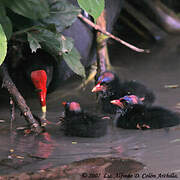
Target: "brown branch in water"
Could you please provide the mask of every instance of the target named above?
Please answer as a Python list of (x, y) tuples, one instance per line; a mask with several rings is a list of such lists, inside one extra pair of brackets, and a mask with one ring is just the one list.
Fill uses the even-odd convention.
[(91, 21), (83, 16), (81, 15), (83, 14), (79, 14), (78, 17), (92, 27), (98, 31), (99, 31), (104, 34), (117, 41), (133, 50), (139, 52), (143, 52), (148, 53), (151, 51), (147, 49), (142, 49), (135, 47), (135, 46), (128, 43), (113, 35), (100, 27), (99, 25), (95, 24)]
[(2, 77), (3, 83), (2, 87), (5, 87), (8, 91), (9, 93), (12, 97), (14, 101), (18, 106), (20, 110), (24, 116), (26, 121), (30, 124), (31, 124), (31, 127), (34, 132), (39, 134), (42, 130), (38, 123), (34, 118), (31, 112), (29, 107), (27, 106), (25, 101), (24, 99), (19, 92), (8, 73), (7, 67), (5, 63), (3, 63), (0, 67), (0, 77)]

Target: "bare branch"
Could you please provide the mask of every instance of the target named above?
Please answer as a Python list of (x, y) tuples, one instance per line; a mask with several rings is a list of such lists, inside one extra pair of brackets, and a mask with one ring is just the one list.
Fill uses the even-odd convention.
[(8, 91), (10, 95), (11, 95), (13, 99), (17, 104), (20, 110), (24, 116), (26, 120), (30, 125), (31, 123), (31, 127), (33, 131), (39, 134), (42, 130), (38, 123), (34, 118), (31, 112), (29, 107), (27, 106), (25, 101), (23, 97), (21, 95), (13, 82), (10, 77), (5, 63), (3, 63), (0, 67), (0, 76), (2, 77), (3, 83), (3, 87), (5, 87)]
[(82, 14), (79, 14), (78, 17), (92, 27), (98, 31), (99, 31), (104, 34), (117, 41), (133, 50), (139, 52), (143, 52), (148, 53), (151, 51), (147, 49), (142, 49), (135, 47), (135, 46), (128, 43), (115, 36), (103, 29), (98, 25), (93, 23), (93, 22), (86, 18), (87, 17), (82, 16)]

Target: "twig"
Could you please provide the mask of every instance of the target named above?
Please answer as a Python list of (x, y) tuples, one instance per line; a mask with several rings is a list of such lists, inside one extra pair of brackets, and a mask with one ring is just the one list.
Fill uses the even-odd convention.
[(135, 47), (135, 46), (128, 43), (113, 35), (105, 30), (102, 29), (99, 25), (95, 24), (91, 21), (83, 16), (81, 15), (83, 14), (80, 14), (77, 16), (89, 25), (98, 31), (99, 31), (104, 34), (117, 41), (133, 50), (139, 52), (143, 52), (148, 53), (151, 51), (147, 49), (142, 49)]
[(14, 32), (12, 36), (20, 35), (28, 32), (34, 30), (36, 30), (36, 28), (40, 27), (35, 25), (30, 27)]
[(15, 102), (16, 102), (20, 110), (24, 116), (26, 120), (31, 126), (32, 130), (38, 134), (42, 131), (42, 129), (39, 125), (38, 123), (34, 118), (31, 112), (29, 107), (26, 104), (25, 100), (21, 95), (15, 85), (10, 77), (5, 63), (3, 63), (0, 67), (0, 76), (2, 77), (3, 83), (3, 87), (5, 87), (8, 91), (9, 93), (12, 97), (14, 101)]
[(10, 128), (12, 134), (13, 124), (13, 123), (15, 119), (15, 107), (14, 102), (11, 96), (10, 95), (10, 99), (11, 113), (11, 119)]
[[(98, 31), (97, 32), (96, 36), (97, 46), (97, 76), (99, 76), (102, 72), (106, 71), (106, 57), (107, 59), (106, 54), (107, 56), (106, 51), (106, 45), (107, 47), (106, 39), (103, 39), (102, 37), (102, 33)], [(105, 18), (106, 16), (105, 9), (98, 18), (96, 23), (97, 23), (98, 26), (102, 29), (106, 31), (106, 18)]]

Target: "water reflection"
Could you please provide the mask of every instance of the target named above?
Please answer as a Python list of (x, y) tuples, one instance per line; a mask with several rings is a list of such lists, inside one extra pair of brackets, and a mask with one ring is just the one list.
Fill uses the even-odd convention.
[[(0, 169), (4, 169), (4, 173), (10, 172), (16, 170), (19, 172), (22, 169), (26, 169), (26, 166), (30, 165), (30, 167), (34, 163), (39, 163), (37, 162), (45, 160), (49, 158), (50, 158), (53, 153), (54, 149), (56, 148), (57, 144), (53, 139), (49, 133), (47, 132), (42, 133), (40, 136), (29, 135), (25, 135), (21, 132), (17, 132), (13, 131), (9, 137), (6, 139), (10, 138), (9, 145), (5, 144), (4, 145), (8, 149), (5, 149), (7, 156), (1, 156), (1, 153), (0, 156), (1, 157), (0, 164)], [(49, 163), (43, 164), (38, 167), (38, 169), (42, 169), (49, 168), (53, 165), (50, 161)]]
[[(70, 163), (74, 161), (101, 156), (105, 157), (110, 156), (132, 158), (141, 162), (147, 166), (147, 174), (151, 173), (155, 174), (173, 172), (180, 173), (179, 166), (180, 168), (180, 155), (179, 151), (180, 143), (180, 129), (179, 127), (168, 129), (142, 131), (138, 130), (127, 130), (119, 128), (113, 128), (109, 124), (108, 132), (106, 136), (98, 138), (88, 138), (66, 137), (57, 125), (49, 124), (46, 132), (39, 136), (28, 135), (25, 138), (23, 134), (15, 133), (12, 137), (11, 143), (9, 143), (10, 139), (9, 132), (9, 123), (7, 120), (6, 123), (0, 123), (0, 174), (28, 171), (33, 171)], [(153, 89), (157, 95), (157, 104), (173, 109), (174, 105), (177, 104), (179, 95), (179, 89), (164, 89), (164, 84), (168, 84), (177, 83), (177, 79), (180, 75), (179, 66), (175, 67), (175, 64), (170, 61), (172, 54), (165, 61), (163, 53), (159, 52), (160, 60), (157, 67), (157, 59), (152, 56), (150, 60), (144, 54), (141, 60), (138, 54), (138, 62), (132, 53), (124, 56), (124, 64), (123, 63), (123, 57), (120, 62), (119, 59), (120, 55), (117, 56), (118, 62), (114, 65), (125, 65), (129, 66), (123, 71), (122, 68), (117, 68), (120, 75), (128, 79), (132, 79), (136, 78)], [(87, 110), (99, 112), (98, 106), (96, 102), (96, 97), (90, 93), (94, 84), (88, 85), (86, 91), (77, 90), (74, 88), (79, 86), (79, 82), (74, 82), (65, 86), (64, 85), (56, 91), (48, 95), (47, 114), (47, 119), (55, 124), (58, 120), (63, 110), (60, 102), (67, 101), (76, 101), (81, 103)], [(28, 103), (33, 111), (40, 111), (37, 99), (29, 99)], [(8, 107), (0, 110), (0, 119), (8, 119), (9, 115)], [(20, 125), (25, 121), (18, 117), (15, 123), (17, 127), (20, 123)], [(14, 161), (5, 161), (8, 159), (8, 155), (13, 155)], [(131, 58), (130, 65), (128, 64), (127, 55)], [(14, 150), (13, 152), (9, 152), (10, 148)], [(163, 70), (168, 67), (168, 72)], [(175, 57), (176, 58), (179, 64), (179, 58)]]
[(51, 135), (47, 132), (43, 133), (41, 136), (43, 137), (39, 140), (38, 138), (37, 145), (37, 153), (34, 155), (37, 156), (44, 158), (47, 158), (51, 156), (56, 145), (55, 141), (51, 138)]
[[(168, 129), (140, 131), (142, 130), (129, 130), (113, 127), (110, 121), (107, 135), (99, 138), (90, 138), (68, 137), (64, 136), (63, 133), (57, 125), (53, 124), (48, 127), (46, 132), (42, 133), (40, 136), (28, 135), (24, 136), (24, 134), (15, 132), (10, 136), (8, 126), (7, 124), (2, 124), (0, 134), (1, 139), (0, 158), (1, 161), (0, 166), (0, 172), (1, 174), (22, 172), (31, 170), (32, 171), (40, 170), (59, 165), (63, 165), (71, 162), (89, 158), (98, 157), (102, 156), (107, 157), (111, 156), (118, 157), (131, 158), (139, 161), (146, 165), (154, 174), (156, 171), (161, 172), (178, 171), (180, 154), (179, 155), (180, 137), (180, 131), (179, 127)], [(58, 116), (58, 112), (48, 112), (49, 121), (57, 122)], [(12, 159), (7, 159), (10, 154)], [(8, 151), (13, 150), (12, 153)], [(61, 114), (60, 110), (59, 114)]]

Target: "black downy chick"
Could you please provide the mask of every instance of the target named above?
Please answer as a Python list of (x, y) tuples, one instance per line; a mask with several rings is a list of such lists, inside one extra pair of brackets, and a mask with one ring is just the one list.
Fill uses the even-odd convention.
[(147, 88), (142, 84), (136, 81), (127, 81), (121, 82), (117, 75), (114, 73), (110, 71), (104, 71), (99, 77), (96, 82), (96, 86), (92, 89), (92, 92), (97, 92), (98, 94), (99, 101), (102, 107), (102, 109), (104, 112), (113, 114), (116, 113), (117, 107), (110, 103), (110, 101), (114, 99), (118, 99), (121, 97), (128, 95), (135, 95), (139, 97), (139, 98), (143, 98), (143, 104), (147, 105), (151, 105), (155, 100), (155, 96), (153, 92)]
[(108, 120), (105, 118), (99, 117), (83, 111), (81, 108), (79, 103), (75, 102), (64, 102), (62, 103), (65, 109), (64, 125), (64, 129), (65, 135), (69, 136), (88, 137), (98, 137), (103, 136), (106, 134), (107, 130)]
[(119, 127), (127, 129), (144, 129), (142, 130), (149, 129), (157, 129), (174, 126), (178, 125), (180, 122), (180, 117), (175, 113), (169, 110), (162, 107), (155, 106), (149, 107), (143, 104), (142, 99), (138, 98), (137, 96), (131, 95), (129, 96), (125, 96), (121, 98), (116, 100), (112, 100), (111, 103), (117, 106), (118, 108), (116, 115), (114, 119), (114, 122), (117, 127)]

